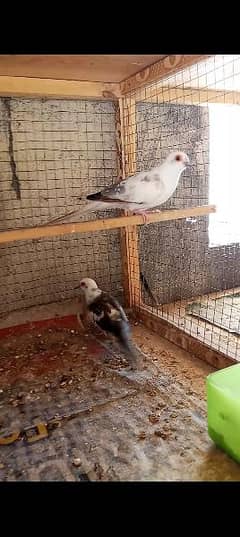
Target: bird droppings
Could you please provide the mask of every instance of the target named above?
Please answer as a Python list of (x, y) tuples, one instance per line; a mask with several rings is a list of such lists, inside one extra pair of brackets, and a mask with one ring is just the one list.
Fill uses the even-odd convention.
[(142, 432), (140, 432), (138, 436), (138, 440), (142, 440), (146, 439), (147, 435), (143, 430)]
[(98, 480), (102, 480), (104, 476), (104, 471), (101, 465), (98, 462), (94, 464), (94, 470), (96, 474), (96, 476)]
[(159, 421), (159, 417), (155, 415), (150, 415), (148, 418), (150, 422), (150, 423), (154, 424), (158, 422)]
[(172, 432), (161, 430), (155, 430), (154, 433), (154, 435), (163, 439), (164, 440), (168, 438), (171, 433)]
[[(206, 423), (205, 378), (212, 368), (154, 334), (140, 324), (132, 328), (134, 340), (146, 355), (146, 370), (131, 372), (127, 370), (124, 358), (115, 347), (112, 354), (112, 342), (91, 332), (84, 334), (76, 329), (73, 334), (69, 328), (55, 328), (48, 330), (33, 329), (26, 333), (1, 340), (0, 353), (1, 372), (0, 379), (1, 398), (0, 413), (0, 439), (1, 481), (26, 480), (40, 481), (57, 480), (83, 481), (142, 480), (209, 480), (240, 480), (240, 468), (224, 454), (215, 449), (208, 437)], [(15, 433), (17, 439), (7, 445), (1, 445), (1, 439)]]
[(78, 458), (74, 458), (76, 459), (73, 459), (72, 463), (75, 467), (79, 467), (81, 464), (81, 460)]

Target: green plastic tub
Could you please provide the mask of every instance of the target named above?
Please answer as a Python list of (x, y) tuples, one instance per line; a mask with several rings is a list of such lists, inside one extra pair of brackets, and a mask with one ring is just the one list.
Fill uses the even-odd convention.
[(210, 437), (218, 447), (222, 449), (232, 457), (236, 461), (240, 463), (240, 363), (226, 368), (211, 374), (207, 378), (207, 398), (208, 420), (208, 432)]

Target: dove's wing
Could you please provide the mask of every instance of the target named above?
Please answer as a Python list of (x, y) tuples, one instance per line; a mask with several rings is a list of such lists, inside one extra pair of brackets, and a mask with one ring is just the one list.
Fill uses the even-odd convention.
[(87, 196), (87, 199), (93, 201), (101, 201), (107, 203), (126, 203), (141, 204), (150, 203), (155, 199), (161, 185), (160, 176), (156, 169), (148, 172), (141, 172), (124, 180), (117, 184), (106, 188), (103, 190), (94, 194)]

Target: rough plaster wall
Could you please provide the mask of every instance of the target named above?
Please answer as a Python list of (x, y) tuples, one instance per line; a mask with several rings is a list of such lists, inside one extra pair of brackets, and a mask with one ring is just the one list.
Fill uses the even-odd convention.
[[(53, 100), (0, 99), (0, 230), (11, 229), (42, 224), (52, 217), (60, 215), (75, 208), (79, 203), (78, 198), (117, 181), (117, 172), (115, 132), (115, 110), (112, 102)], [(93, 277), (105, 289), (114, 292), (115, 296), (121, 299), (121, 266), (119, 229), (108, 232), (100, 232), (17, 242), (0, 246), (0, 269), (1, 273), (0, 288), (1, 297), (0, 310), (2, 314), (18, 309), (73, 297), (77, 293), (73, 289), (81, 277), (88, 276)], [(16, 179), (20, 184), (21, 200), (17, 199)], [(14, 176), (13, 159), (15, 167)]]
[[(201, 217), (191, 221), (182, 220), (149, 225), (140, 230), (140, 253), (141, 267), (150, 284), (152, 290), (162, 303), (169, 302), (182, 298), (188, 298), (214, 291), (231, 288), (240, 284), (240, 273), (239, 269), (240, 255), (240, 244), (215, 248), (209, 248), (208, 230), (208, 217)], [(172, 150), (183, 150), (188, 154), (193, 166), (184, 172), (174, 195), (163, 207), (168, 208), (180, 208), (208, 204), (209, 156), (209, 120), (207, 107), (183, 105), (166, 104), (162, 105), (139, 103), (137, 107), (138, 145), (138, 169), (146, 169), (150, 166), (154, 166)], [(145, 295), (145, 302), (149, 303), (148, 299)]]

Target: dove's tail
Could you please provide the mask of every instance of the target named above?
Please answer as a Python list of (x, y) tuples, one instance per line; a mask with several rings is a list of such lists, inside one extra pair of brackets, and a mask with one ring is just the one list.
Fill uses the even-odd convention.
[(141, 271), (140, 273), (140, 278), (143, 285), (145, 289), (145, 290), (148, 294), (152, 301), (155, 306), (158, 306), (158, 303), (151, 290), (147, 280), (143, 273)]
[(100, 211), (106, 210), (106, 203), (99, 201), (92, 201), (87, 203), (87, 205), (77, 209), (65, 214), (65, 215), (52, 219), (47, 222), (43, 225), (50, 225), (55, 224), (66, 223), (73, 220), (71, 219), (77, 217), (81, 218), (84, 215), (86, 215), (91, 212)]
[(136, 368), (140, 358), (140, 354), (137, 348), (132, 341), (130, 332), (130, 328), (128, 324), (128, 323), (123, 322), (121, 326), (121, 329), (119, 333), (119, 340), (123, 349), (128, 357), (132, 367)]

